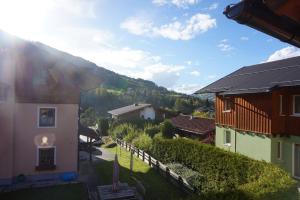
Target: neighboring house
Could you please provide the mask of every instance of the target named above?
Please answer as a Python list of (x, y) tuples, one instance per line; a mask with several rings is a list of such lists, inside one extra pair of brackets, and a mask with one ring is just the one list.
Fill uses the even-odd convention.
[(113, 119), (126, 120), (133, 120), (140, 119), (151, 120), (155, 120), (155, 111), (153, 107), (149, 104), (136, 103), (131, 105), (108, 111), (109, 114), (111, 114)]
[(171, 122), (176, 129), (176, 133), (183, 137), (186, 137), (198, 139), (203, 141), (207, 143), (211, 143), (212, 142), (214, 138), (215, 128), (215, 120), (213, 119), (202, 118), (196, 117), (189, 115), (179, 115), (170, 119)]
[(23, 41), (0, 32), (0, 79), (2, 83), (0, 83), (0, 128), (1, 132), (0, 149), (0, 185), (9, 185), (16, 182), (21, 176), (26, 178), (28, 182), (61, 178), (63, 174), (68, 173), (76, 174), (78, 165), (78, 118), (80, 91), (96, 86), (96, 82), (90, 82), (95, 79), (91, 75), (90, 71), (83, 67), (72, 64), (55, 54), (54, 51), (49, 52), (45, 49), (40, 48), (40, 44)]
[(240, 69), (196, 92), (197, 93), (216, 93), (216, 133), (215, 142), (216, 146), (246, 155), (252, 158), (277, 164), (290, 173), (295, 177), (300, 177), (300, 78), (300, 56), (292, 58), (245, 67)]

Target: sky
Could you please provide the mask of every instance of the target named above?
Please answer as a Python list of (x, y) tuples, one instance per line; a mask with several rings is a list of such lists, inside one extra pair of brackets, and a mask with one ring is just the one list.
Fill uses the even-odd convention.
[(58, 49), (86, 59), (115, 72), (132, 77), (154, 81), (158, 85), (180, 92), (190, 94), (203, 87), (244, 66), (296, 56), (300, 56), (300, 49), (291, 46), (276, 39), (228, 19), (222, 13), (225, 7), (230, 4), (238, 2), (238, 0), (102, 0), (30, 0), (23, 1), (13, 0), (0, 0), (0, 30), (7, 32), (27, 40), (38, 41)]

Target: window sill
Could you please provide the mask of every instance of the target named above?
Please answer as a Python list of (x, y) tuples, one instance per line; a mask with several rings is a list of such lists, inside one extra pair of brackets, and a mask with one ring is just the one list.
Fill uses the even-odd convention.
[(300, 114), (294, 114), (292, 115), (289, 116), (296, 117), (300, 117)]
[(36, 166), (35, 169), (36, 171), (40, 171), (55, 170), (56, 169), (56, 165), (51, 165), (53, 166)]
[(230, 113), (232, 111), (230, 110), (225, 110), (221, 112), (225, 113)]
[(56, 126), (39, 126), (36, 128), (56, 128)]

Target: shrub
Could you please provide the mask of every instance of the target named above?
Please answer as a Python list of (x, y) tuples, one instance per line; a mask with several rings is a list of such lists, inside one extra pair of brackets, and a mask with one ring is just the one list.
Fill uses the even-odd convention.
[(98, 126), (98, 130), (101, 136), (106, 136), (108, 135), (108, 131), (109, 127), (108, 119), (104, 118), (98, 118), (97, 121)]
[(131, 143), (135, 138), (139, 137), (139, 135), (143, 134), (140, 132), (137, 131), (139, 130), (133, 130), (129, 132), (128, 132), (126, 136), (124, 138), (125, 141), (129, 143)]
[(128, 133), (136, 131), (136, 127), (130, 124), (124, 123), (126, 124), (121, 124), (114, 127), (110, 130), (110, 136), (114, 139), (118, 139), (116, 138), (123, 139)]
[(167, 165), (169, 168), (182, 177), (185, 178), (190, 185), (196, 188), (200, 188), (204, 179), (203, 175), (202, 175), (198, 172), (190, 169), (183, 165), (179, 163), (171, 163)]
[(140, 135), (135, 139), (133, 141), (133, 145), (138, 148), (147, 152), (149, 152), (152, 146), (152, 140), (150, 136), (144, 133)]
[(189, 168), (198, 172), (205, 177), (201, 182), (201, 187), (197, 188), (202, 194), (202, 199), (254, 199), (274, 200), (285, 199), (298, 199), (297, 188), (294, 180), (292, 180), (286, 172), (274, 165), (266, 162), (253, 160), (245, 156), (230, 152), (208, 145), (186, 139), (153, 139), (152, 151), (151, 153), (158, 159), (166, 163), (173, 162), (181, 163)]
[(156, 125), (148, 124), (146, 126), (145, 124), (144, 132), (149, 135), (149, 136), (153, 138), (156, 134), (160, 132), (160, 127)]
[(172, 138), (174, 135), (175, 128), (174, 127), (170, 121), (169, 120), (165, 120), (160, 126), (160, 129), (163, 137), (166, 138)]

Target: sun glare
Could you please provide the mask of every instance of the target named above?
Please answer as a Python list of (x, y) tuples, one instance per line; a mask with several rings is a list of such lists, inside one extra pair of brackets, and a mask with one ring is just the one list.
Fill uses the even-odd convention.
[(49, 8), (51, 7), (51, 1), (31, 0), (22, 1), (16, 0), (5, 0), (0, 2), (0, 29), (9, 33), (22, 37), (26, 39), (33, 39), (32, 36), (35, 31), (38, 31), (41, 26), (42, 26)]

